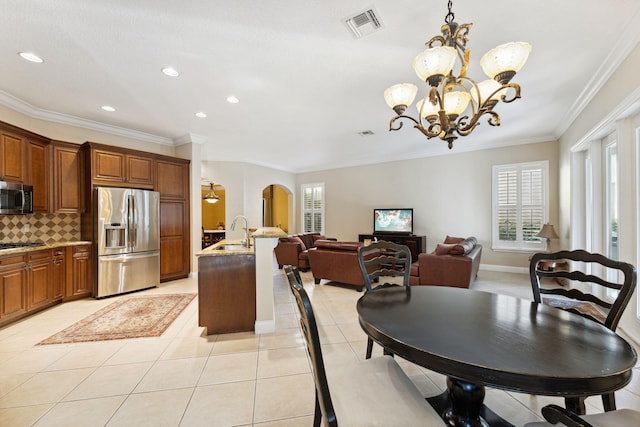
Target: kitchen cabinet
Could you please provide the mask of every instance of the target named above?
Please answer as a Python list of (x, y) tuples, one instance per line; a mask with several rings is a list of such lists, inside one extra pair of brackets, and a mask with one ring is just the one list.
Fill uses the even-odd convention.
[(28, 167), (28, 177), (26, 182), (33, 186), (33, 194), (32, 199), (33, 207), (33, 211), (44, 213), (49, 212), (50, 186), (50, 154), (49, 141), (30, 140), (26, 140), (26, 147)]
[(162, 158), (156, 160), (156, 185), (155, 190), (160, 193), (160, 247), (161, 281), (165, 281), (188, 277), (190, 270), (190, 231), (189, 208), (189, 160)]
[(27, 313), (27, 279), (25, 259), (23, 255), (10, 255), (0, 257), (0, 326), (8, 323), (23, 316)]
[(126, 185), (137, 188), (153, 188), (154, 184), (154, 160), (151, 155), (147, 156), (143, 154), (132, 154), (113, 148), (102, 146), (97, 147), (96, 143), (91, 143), (91, 178), (94, 184), (105, 185), (115, 185), (122, 186)]
[(58, 141), (53, 141), (52, 146), (53, 170), (52, 213), (82, 213), (84, 207), (83, 198), (83, 164), (79, 145)]
[(0, 135), (0, 179), (6, 181), (20, 183), (25, 183), (26, 173), (25, 145), (23, 139), (19, 136), (3, 132)]
[(52, 273), (51, 250), (43, 250), (45, 251), (30, 252), (26, 255), (27, 261), (26, 269), (27, 271), (27, 308), (29, 311), (46, 307), (52, 302), (50, 298), (50, 283), (53, 279)]
[(66, 261), (66, 288), (64, 300), (66, 301), (91, 296), (93, 288), (93, 282), (91, 272), (91, 245), (75, 245), (67, 248)]

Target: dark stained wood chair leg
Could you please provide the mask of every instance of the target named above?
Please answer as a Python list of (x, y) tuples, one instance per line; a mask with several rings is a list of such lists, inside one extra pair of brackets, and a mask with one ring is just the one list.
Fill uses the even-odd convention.
[(372, 355), (373, 341), (371, 338), (368, 338), (367, 343), (366, 355), (366, 359), (370, 359)]
[(579, 415), (583, 415), (586, 413), (585, 402), (585, 397), (566, 397), (565, 400), (565, 408)]
[(315, 427), (319, 427), (321, 426), (322, 418), (322, 413), (318, 396), (317, 390), (316, 389), (315, 398), (315, 408), (313, 426)]
[(603, 407), (605, 412), (616, 410), (616, 407), (615, 396), (613, 392), (608, 394), (604, 394), (600, 397), (602, 397)]

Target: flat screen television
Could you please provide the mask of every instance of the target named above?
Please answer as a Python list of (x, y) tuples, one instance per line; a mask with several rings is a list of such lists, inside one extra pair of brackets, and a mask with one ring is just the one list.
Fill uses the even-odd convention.
[(401, 209), (374, 209), (374, 233), (413, 234), (413, 208), (403, 208)]

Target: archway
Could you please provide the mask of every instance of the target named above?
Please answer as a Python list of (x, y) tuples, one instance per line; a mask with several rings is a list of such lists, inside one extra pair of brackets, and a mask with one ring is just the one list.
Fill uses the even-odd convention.
[(263, 189), (262, 217), (263, 221), (262, 222), (264, 227), (278, 227), (287, 233), (289, 233), (289, 224), (291, 208), (290, 203), (290, 193), (286, 188), (276, 184), (271, 184)]

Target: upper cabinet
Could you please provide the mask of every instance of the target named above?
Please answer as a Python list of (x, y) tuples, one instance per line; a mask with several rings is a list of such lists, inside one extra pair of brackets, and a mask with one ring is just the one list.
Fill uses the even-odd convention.
[(49, 202), (51, 185), (50, 176), (50, 152), (49, 141), (30, 139), (26, 141), (27, 164), (28, 164), (26, 182), (33, 186), (33, 195), (32, 199), (33, 205), (33, 211), (43, 213), (49, 212), (50, 206)]
[(0, 179), (6, 181), (20, 183), (25, 183), (26, 173), (26, 164), (25, 147), (23, 139), (19, 136), (3, 132), (0, 135)]
[(126, 185), (138, 188), (147, 188), (152, 189), (154, 185), (155, 160), (151, 155), (126, 153), (127, 150), (104, 146), (93, 143), (88, 143), (91, 148), (91, 163), (90, 165), (92, 182), (96, 184), (112, 185)]
[(82, 213), (84, 208), (82, 187), (83, 189), (83, 163), (80, 154), (80, 145), (58, 141), (53, 141), (52, 146), (53, 182), (52, 213)]

